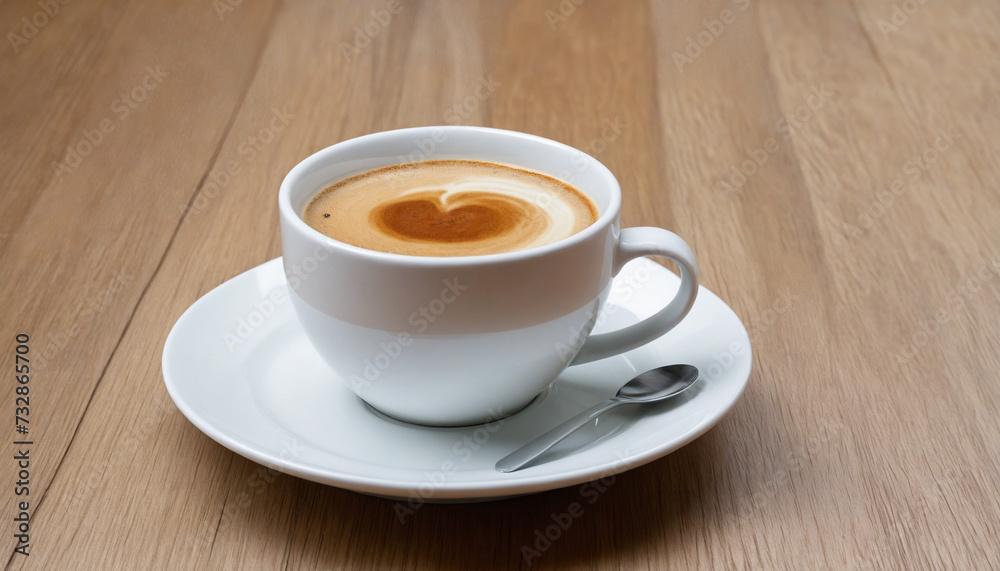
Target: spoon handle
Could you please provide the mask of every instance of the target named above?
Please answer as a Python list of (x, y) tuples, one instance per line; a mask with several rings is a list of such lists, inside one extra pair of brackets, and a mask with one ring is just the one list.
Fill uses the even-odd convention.
[(497, 471), (504, 473), (515, 471), (521, 468), (589, 422), (605, 412), (617, 406), (623, 402), (615, 396), (580, 413), (533, 440), (497, 462), (495, 467)]

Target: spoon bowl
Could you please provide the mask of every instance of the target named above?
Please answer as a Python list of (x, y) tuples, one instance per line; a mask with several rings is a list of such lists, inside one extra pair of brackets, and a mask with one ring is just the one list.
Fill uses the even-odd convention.
[(631, 380), (618, 391), (616, 398), (639, 403), (655, 402), (678, 394), (688, 388), (697, 380), (699, 373), (698, 369), (692, 365), (678, 364), (656, 368), (645, 372), (635, 377)]

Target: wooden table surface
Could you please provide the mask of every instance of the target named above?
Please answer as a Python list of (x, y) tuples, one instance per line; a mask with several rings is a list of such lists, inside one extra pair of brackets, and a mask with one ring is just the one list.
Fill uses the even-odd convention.
[[(801, 0), (453, 2), (242, 2), (234, 0), (131, 2), (6, 2), (0, 11), (8, 43), (0, 52), (0, 271), (5, 409), (11, 441), (30, 438), (30, 484), (18, 486), (20, 445), (6, 446), (0, 540), (14, 569), (541, 568), (1000, 569), (1000, 382), (1000, 9), (993, 1)], [(665, 458), (625, 473), (538, 557), (526, 557), (522, 547), (580, 496), (579, 486), (483, 505), (426, 505), (401, 525), (390, 502), (267, 471), (212, 441), (182, 416), (167, 396), (161, 372), (162, 348), (170, 327), (188, 306), (219, 283), (280, 254), (276, 192), (288, 169), (316, 150), (351, 137), (387, 129), (430, 124), (484, 125), (531, 132), (587, 150), (611, 168), (623, 185), (623, 226), (662, 225), (686, 238), (700, 261), (703, 284), (732, 305), (749, 329), (756, 361), (748, 388), (734, 409), (710, 432)], [(17, 334), (30, 336), (29, 434), (15, 433)], [(29, 557), (16, 552), (19, 502), (29, 500)]]

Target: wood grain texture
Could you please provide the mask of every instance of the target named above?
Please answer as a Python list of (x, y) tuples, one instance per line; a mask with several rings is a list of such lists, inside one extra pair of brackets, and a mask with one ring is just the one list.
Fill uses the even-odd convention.
[[(754, 370), (745, 396), (717, 427), (676, 453), (624, 474), (531, 566), (539, 568), (1000, 569), (1000, 223), (1000, 10), (991, 2), (730, 0), (629, 3), (402, 1), (400, 11), (359, 50), (343, 50), (385, 2), (221, 2), (69, 2), (24, 42), (10, 39), (0, 52), (0, 258), (2, 369), (12, 371), (14, 333), (28, 330), (41, 364), (32, 382), (32, 544), (29, 558), (16, 553), (11, 524), (0, 536), (10, 569), (302, 569), (525, 568), (521, 547), (580, 495), (578, 487), (486, 504), (427, 505), (401, 525), (390, 502), (268, 472), (211, 441), (176, 411), (163, 386), (160, 361), (167, 332), (186, 307), (218, 284), (280, 254), (275, 194), (287, 170), (317, 149), (365, 133), (416, 125), (471, 124), (528, 131), (585, 149), (609, 166), (623, 184), (623, 225), (659, 225), (685, 236), (699, 259), (704, 284), (728, 302), (747, 324), (754, 347)], [(0, 6), (1, 31), (17, 34), (41, 7), (29, 2)], [(240, 151), (277, 117), (282, 128), (251, 154)], [(1, 483), (10, 491), (18, 474), (8, 459)], [(13, 412), (14, 382), (8, 374), (3, 395)], [(14, 515), (12, 490), (0, 513)], [(221, 176), (233, 161), (240, 173)]]

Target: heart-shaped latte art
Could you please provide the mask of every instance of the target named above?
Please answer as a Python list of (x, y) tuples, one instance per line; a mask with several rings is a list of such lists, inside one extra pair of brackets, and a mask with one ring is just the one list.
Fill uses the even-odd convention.
[(302, 217), (310, 226), (333, 239), (361, 248), (402, 255), (427, 256), (477, 256), (519, 251), (555, 242), (573, 235), (597, 220), (597, 211), (588, 197), (568, 184), (543, 174), (495, 163), (466, 160), (440, 160), (391, 165), (355, 175), (326, 188), (309, 203)]
[(410, 196), (382, 205), (372, 212), (372, 220), (383, 230), (411, 240), (434, 242), (466, 242), (489, 239), (508, 233), (524, 218), (524, 212), (527, 206), (512, 198), (484, 193), (471, 193), (464, 199), (453, 200), (451, 204), (445, 205), (441, 199), (442, 192), (423, 193), (419, 196)]

